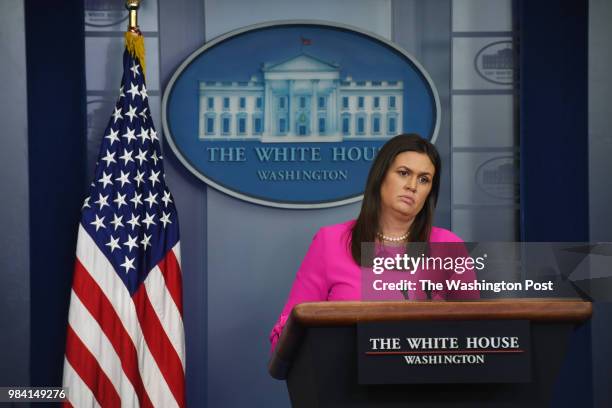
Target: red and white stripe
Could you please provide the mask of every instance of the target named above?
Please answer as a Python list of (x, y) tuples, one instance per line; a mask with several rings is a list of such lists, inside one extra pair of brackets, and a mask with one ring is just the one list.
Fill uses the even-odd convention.
[(185, 353), (182, 308), (180, 257), (179, 243), (167, 253), (164, 259), (152, 269), (136, 293), (132, 297), (107, 259), (84, 228), (80, 225), (79, 230), (73, 288), (71, 298), (63, 385), (68, 388), (69, 405), (76, 407), (185, 407)]

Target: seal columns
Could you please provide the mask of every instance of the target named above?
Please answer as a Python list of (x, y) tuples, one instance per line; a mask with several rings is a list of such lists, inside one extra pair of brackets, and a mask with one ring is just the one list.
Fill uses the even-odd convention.
[(295, 122), (294, 117), (293, 96), (294, 80), (290, 79), (288, 81), (288, 95), (289, 93), (287, 107), (289, 114), (289, 118), (287, 126), (288, 126), (288, 130), (287, 135), (292, 137), (294, 134), (294, 128)]
[(311, 107), (311, 115), (310, 134), (313, 136), (319, 136), (318, 121), (318, 86), (319, 80), (314, 79), (310, 81), (312, 86)]
[(272, 119), (273, 101), (272, 92), (271, 88), (270, 81), (265, 81), (264, 94), (264, 132), (263, 136), (273, 136), (274, 127), (272, 125)]
[(340, 98), (338, 97), (339, 89), (339, 83), (338, 79), (333, 79), (333, 86), (328, 105), (328, 111), (327, 109), (330, 124), (329, 125), (329, 135), (335, 135), (339, 134), (339, 130), (338, 121), (339, 123), (341, 109), (340, 108)]

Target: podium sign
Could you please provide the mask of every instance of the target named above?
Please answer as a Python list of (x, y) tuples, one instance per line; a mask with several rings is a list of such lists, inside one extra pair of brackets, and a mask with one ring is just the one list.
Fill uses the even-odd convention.
[(526, 320), (473, 320), (463, 321), (366, 322), (357, 324), (358, 376), (359, 384), (408, 384), (431, 383), (519, 383), (531, 381), (531, 350), (530, 323)]

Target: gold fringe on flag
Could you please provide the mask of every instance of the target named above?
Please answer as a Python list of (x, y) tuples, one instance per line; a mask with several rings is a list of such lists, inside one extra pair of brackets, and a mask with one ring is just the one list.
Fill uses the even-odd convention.
[(125, 34), (125, 44), (128, 51), (134, 58), (138, 60), (140, 64), (142, 69), (143, 75), (145, 75), (145, 59), (144, 38), (141, 33), (136, 33), (128, 30)]

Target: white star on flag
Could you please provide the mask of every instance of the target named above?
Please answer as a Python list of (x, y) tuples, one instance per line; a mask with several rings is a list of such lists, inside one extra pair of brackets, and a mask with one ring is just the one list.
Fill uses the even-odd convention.
[(146, 250), (147, 248), (147, 246), (151, 246), (150, 241), (152, 235), (143, 234), (143, 238), (140, 243), (143, 245), (143, 249)]
[(157, 193), (153, 194), (150, 190), (149, 195), (144, 201), (145, 201), (149, 204), (149, 208), (152, 208), (153, 204), (157, 204), (157, 200), (156, 199)]
[(131, 68), (130, 67), (130, 71), (132, 71), (134, 75), (134, 77), (137, 77), (139, 74), (138, 68), (140, 67), (135, 61), (134, 62)]
[(106, 228), (106, 227), (103, 222), (105, 217), (104, 216), (100, 218), (96, 213), (95, 218), (96, 218), (95, 221), (91, 222), (91, 225), (93, 225), (96, 227), (96, 231), (98, 231), (99, 228)]
[(135, 267), (133, 265), (135, 258), (130, 259), (126, 256), (125, 255), (125, 260), (123, 264), (119, 265), (122, 266), (124, 269), (125, 267), (125, 273), (128, 274), (130, 269), (135, 269)]
[(100, 206), (100, 210), (105, 206), (109, 206), (108, 202), (107, 204), (108, 195), (102, 196), (101, 192), (100, 194), (99, 192), (99, 196), (98, 200), (94, 202)]
[(140, 222), (139, 221), (140, 215), (136, 216), (136, 215), (132, 213), (132, 217), (131, 218), (127, 223), (131, 225), (133, 231), (136, 227), (136, 226), (140, 226)]
[(112, 253), (115, 249), (119, 249), (121, 248), (119, 244), (118, 245), (119, 239), (120, 238), (114, 238), (111, 234), (109, 242), (106, 244), (105, 245), (110, 247), (110, 252)]
[(129, 200), (133, 203), (133, 204), (136, 209), (138, 206), (143, 204), (141, 200), (142, 194), (139, 194), (135, 192), (133, 198)]
[(152, 170), (151, 169), (151, 174), (149, 178), (149, 179), (154, 187), (156, 182), (158, 183), (159, 181), (158, 176), (159, 178), (160, 171), (156, 172)]
[(133, 237), (130, 235), (128, 235), (128, 240), (122, 244), (130, 249), (127, 250), (130, 252), (135, 248), (138, 246), (136, 242), (137, 238), (137, 235)]
[(172, 224), (172, 223), (169, 218), (170, 218), (170, 214), (166, 214), (165, 212), (162, 212), (163, 216), (160, 218), (160, 222), (162, 222), (165, 229), (166, 225), (167, 224)]
[(134, 158), (139, 161), (139, 165), (143, 165), (141, 164), (145, 161), (147, 161), (146, 156), (146, 151), (144, 151), (139, 148), (139, 154)]
[(124, 153), (123, 155), (119, 157), (119, 159), (124, 160), (124, 166), (126, 166), (129, 161), (133, 162), (132, 153), (134, 151), (129, 151), (126, 149), (124, 149)]
[(118, 121), (116, 120), (122, 119), (121, 110), (120, 108), (116, 107), (115, 108), (114, 112), (112, 115), (115, 123)]
[(140, 135), (139, 133), (138, 137), (141, 138), (141, 142), (144, 146), (146, 140), (150, 139), (149, 138), (148, 131), (147, 129), (143, 127), (141, 130)]
[(122, 205), (127, 205), (126, 201), (125, 200), (127, 193), (122, 195), (118, 191), (116, 198), (112, 201), (115, 202), (117, 204), (117, 208), (120, 209)]
[(153, 152), (150, 157), (154, 162), (156, 166), (159, 159), (157, 156), (156, 152)]
[(124, 185), (124, 184), (129, 183), (127, 184), (131, 183), (129, 180), (129, 172), (125, 173), (124, 173), (122, 169), (120, 172), (121, 173), (120, 177), (116, 178), (115, 180), (120, 182), (123, 189)]
[(110, 130), (110, 134), (106, 136), (105, 135), (105, 139), (109, 139), (110, 141), (110, 142), (111, 147), (115, 141), (119, 141), (120, 140), (118, 136), (118, 131), (111, 129)]
[(137, 169), (136, 177), (135, 175), (134, 179), (137, 183), (137, 186), (140, 187), (140, 184), (145, 181), (143, 181), (144, 173), (143, 173), (138, 170)]
[(155, 215), (153, 214), (146, 213), (146, 215), (142, 222), (146, 225), (147, 231), (151, 225), (155, 225), (154, 218)]
[(114, 158), (116, 152), (112, 152), (112, 154), (107, 148), (106, 153), (106, 154), (101, 160), (106, 162), (106, 166), (108, 167), (111, 163), (116, 163), (116, 161)]
[(112, 174), (107, 174), (104, 171), (102, 176), (98, 181), (98, 182), (103, 184), (103, 188), (104, 188), (109, 184), (113, 184), (111, 180)]
[(135, 131), (135, 129), (131, 129), (128, 127), (130, 126), (126, 127), (126, 133), (123, 134), (122, 137), (126, 138), (128, 145), (132, 140), (136, 140)]
[(140, 96), (140, 94), (137, 86), (133, 83), (131, 83), (129, 92), (128, 90), (127, 93), (131, 95), (133, 100), (136, 96)]
[(123, 215), (119, 216), (116, 214), (113, 215), (113, 220), (109, 223), (113, 224), (115, 232), (119, 227), (123, 227), (124, 225), (122, 222)]
[(131, 124), (135, 116), (136, 117), (137, 117), (136, 110), (137, 108), (130, 105), (129, 107), (129, 111), (125, 114), (130, 118), (130, 122)]
[(165, 192), (164, 190), (164, 195), (162, 199), (161, 199), (164, 203), (165, 207), (169, 206), (168, 205), (168, 204), (173, 202), (171, 198), (170, 192), (166, 190)]

